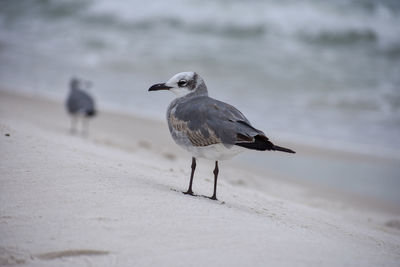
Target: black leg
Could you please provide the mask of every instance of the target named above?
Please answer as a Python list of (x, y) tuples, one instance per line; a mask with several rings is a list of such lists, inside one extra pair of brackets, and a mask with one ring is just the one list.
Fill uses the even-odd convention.
[(216, 200), (217, 200), (216, 194), (217, 186), (217, 182), (219, 170), (218, 165), (218, 161), (216, 161), (215, 164), (215, 168), (213, 172), (214, 174), (214, 191), (213, 196), (209, 199)]
[(194, 174), (196, 166), (196, 160), (193, 156), (192, 158), (192, 162), (191, 169), (192, 169), (191, 174), (189, 186), (188, 190), (185, 192), (183, 193), (186, 194), (193, 195), (192, 186)]
[(82, 116), (82, 129), (81, 133), (83, 137), (88, 137), (89, 133), (89, 120), (86, 116)]
[(75, 134), (76, 131), (77, 119), (76, 115), (71, 115), (71, 122), (70, 133), (71, 135)]

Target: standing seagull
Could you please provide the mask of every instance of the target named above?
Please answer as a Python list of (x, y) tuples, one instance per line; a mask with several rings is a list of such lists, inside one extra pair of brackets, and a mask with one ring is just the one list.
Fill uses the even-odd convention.
[(84, 85), (87, 89), (90, 85), (90, 82), (83, 82), (76, 78), (72, 78), (70, 82), (70, 91), (66, 103), (66, 107), (68, 111), (71, 116), (71, 128), (70, 130), (72, 134), (75, 133), (77, 121), (79, 117), (82, 117), (82, 133), (86, 135), (88, 134), (88, 123), (87, 119), (96, 115), (96, 111), (94, 101), (92, 97), (86, 92), (82, 88)]
[(167, 119), (170, 132), (175, 142), (193, 155), (192, 159), (191, 172), (189, 187), (185, 194), (193, 195), (192, 186), (193, 178), (196, 166), (196, 158), (199, 157), (215, 160), (214, 179), (214, 191), (211, 200), (218, 200), (216, 195), (218, 172), (219, 174), (218, 161), (228, 159), (232, 157), (246, 149), (258, 150), (260, 151), (271, 150), (291, 153), (295, 153), (293, 150), (275, 145), (267, 138), (263, 132), (253, 127), (244, 115), (234, 107), (228, 104), (209, 97), (207, 89), (203, 79), (196, 72), (183, 72), (175, 75), (165, 83), (157, 84), (150, 87), (148, 91), (169, 90), (176, 94), (177, 98), (170, 103), (167, 112)]

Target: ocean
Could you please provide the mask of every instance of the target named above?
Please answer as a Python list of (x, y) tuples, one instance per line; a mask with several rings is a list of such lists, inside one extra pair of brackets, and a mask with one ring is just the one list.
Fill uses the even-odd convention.
[[(28, 0), (24, 1), (2, 0), (0, 4), (0, 87), (12, 90), (21, 90), (62, 99), (67, 95), (70, 77), (77, 76), (92, 81), (91, 93), (95, 96), (99, 108), (119, 110), (153, 118), (164, 119), (166, 109), (173, 96), (167, 93), (149, 94), (146, 90), (154, 83), (164, 82), (177, 72), (196, 71), (204, 78), (211, 96), (234, 105), (242, 111), (256, 127), (262, 129), (270, 139), (392, 158), (400, 159), (400, 25), (400, 0), (340, 0), (320, 1), (314, 0), (250, 1), (228, 0), (203, 1), (197, 0), (146, 1), (132, 0), (109, 1), (105, 0)], [(399, 181), (398, 168), (388, 176)]]

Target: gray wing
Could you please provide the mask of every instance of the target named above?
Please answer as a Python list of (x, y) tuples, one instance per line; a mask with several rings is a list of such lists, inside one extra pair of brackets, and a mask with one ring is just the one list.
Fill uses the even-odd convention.
[(228, 104), (211, 98), (206, 96), (200, 96), (179, 104), (170, 118), (170, 127), (173, 127), (175, 131), (181, 132), (185, 134), (194, 146), (206, 146), (221, 143), (228, 146), (243, 142), (254, 142), (254, 137), (258, 135), (265, 136), (263, 132), (254, 128), (243, 114), (234, 107)]
[(66, 103), (68, 111), (71, 113), (82, 113), (86, 115), (94, 115), (95, 111), (95, 107), (93, 98), (88, 94), (85, 92), (81, 90), (75, 89), (76, 90), (72, 90), (68, 98)]

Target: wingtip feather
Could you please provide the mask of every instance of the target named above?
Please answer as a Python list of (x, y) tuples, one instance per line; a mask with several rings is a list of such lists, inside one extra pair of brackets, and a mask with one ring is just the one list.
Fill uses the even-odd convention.
[(290, 149), (274, 145), (274, 146), (273, 150), (278, 151), (284, 152), (291, 153), (295, 154), (296, 152)]

